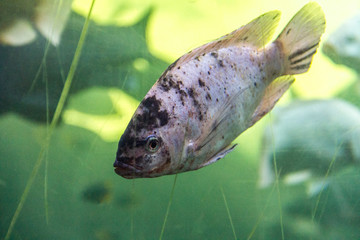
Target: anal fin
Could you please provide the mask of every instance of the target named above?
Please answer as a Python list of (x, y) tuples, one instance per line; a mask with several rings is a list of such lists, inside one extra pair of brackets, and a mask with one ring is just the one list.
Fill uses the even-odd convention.
[(295, 80), (294, 76), (289, 75), (285, 75), (287, 76), (282, 76), (277, 78), (266, 88), (265, 93), (260, 103), (254, 112), (252, 116), (252, 120), (250, 125), (249, 127), (256, 123), (259, 120), (271, 110), (280, 98), (286, 91)]

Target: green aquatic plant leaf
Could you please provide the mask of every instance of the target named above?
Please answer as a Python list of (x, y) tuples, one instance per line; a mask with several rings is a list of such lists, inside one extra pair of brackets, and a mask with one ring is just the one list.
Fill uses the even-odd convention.
[[(49, 107), (50, 118), (53, 115), (62, 90), (64, 86), (65, 75), (69, 70), (85, 18), (72, 12), (62, 35), (60, 45), (56, 48), (52, 45), (47, 48), (47, 53), (44, 60), (44, 52), (46, 45), (46, 38), (38, 37), (36, 41), (28, 45), (20, 47), (14, 47), (0, 46), (0, 94), (0, 113), (14, 111), (35, 120), (46, 121), (46, 103)], [(87, 39), (84, 43), (84, 51), (79, 61), (78, 68), (74, 77), (74, 81), (70, 94), (75, 93), (82, 89), (94, 86), (114, 86), (129, 92), (134, 97), (139, 100), (141, 99), (166, 67), (167, 63), (155, 57), (149, 52), (146, 42), (146, 28), (151, 12), (150, 9), (135, 25), (127, 27), (119, 27), (115, 25), (99, 25), (91, 21), (89, 27)], [(42, 78), (44, 71), (48, 82), (48, 101), (46, 101), (46, 85)]]

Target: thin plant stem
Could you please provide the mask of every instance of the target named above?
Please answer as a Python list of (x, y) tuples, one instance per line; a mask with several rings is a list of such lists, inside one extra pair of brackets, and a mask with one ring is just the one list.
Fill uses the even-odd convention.
[(169, 201), (165, 215), (164, 220), (161, 231), (160, 235), (159, 240), (162, 240), (165, 228), (167, 221), (167, 220), (169, 213), (173, 198), (174, 192), (175, 187), (177, 178), (177, 174), (176, 173), (174, 180), (171, 192)]
[(54, 130), (58, 122), (67, 98), (72, 82), (75, 72), (76, 71), (84, 43), (90, 21), (90, 17), (96, 0), (92, 0), (90, 8), (85, 22), (83, 27), (77, 47), (75, 52), (74, 57), (69, 70), (62, 92), (49, 128), (45, 143), (43, 144), (38, 157), (24, 190), (14, 214), (12, 218), (6, 234), (3, 240), (9, 240), (14, 227), (30, 191), (36, 177), (39, 169), (43, 162)]

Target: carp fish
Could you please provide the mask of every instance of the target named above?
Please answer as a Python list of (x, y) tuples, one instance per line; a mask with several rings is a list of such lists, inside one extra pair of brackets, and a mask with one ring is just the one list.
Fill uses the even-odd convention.
[(217, 161), (232, 151), (236, 145), (231, 144), (236, 137), (254, 124), (272, 109), (279, 99), (295, 80), (292, 75), (303, 73), (308, 70), (319, 45), (320, 39), (325, 29), (325, 16), (320, 6), (312, 1), (299, 10), (275, 40), (269, 44), (280, 19), (280, 12), (276, 10), (265, 13), (242, 27), (214, 41), (199, 47), (182, 56), (168, 67), (149, 91), (139, 105), (119, 142), (114, 167), (117, 174), (125, 178), (149, 178), (189, 171), (201, 168)]

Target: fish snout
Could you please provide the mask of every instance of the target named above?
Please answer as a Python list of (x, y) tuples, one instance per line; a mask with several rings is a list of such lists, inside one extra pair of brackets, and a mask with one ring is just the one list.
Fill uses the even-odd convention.
[(113, 165), (115, 169), (114, 168), (115, 173), (125, 178), (133, 178), (141, 171), (135, 167), (130, 163), (134, 162), (132, 158), (124, 157), (119, 156), (121, 157), (117, 157)]

